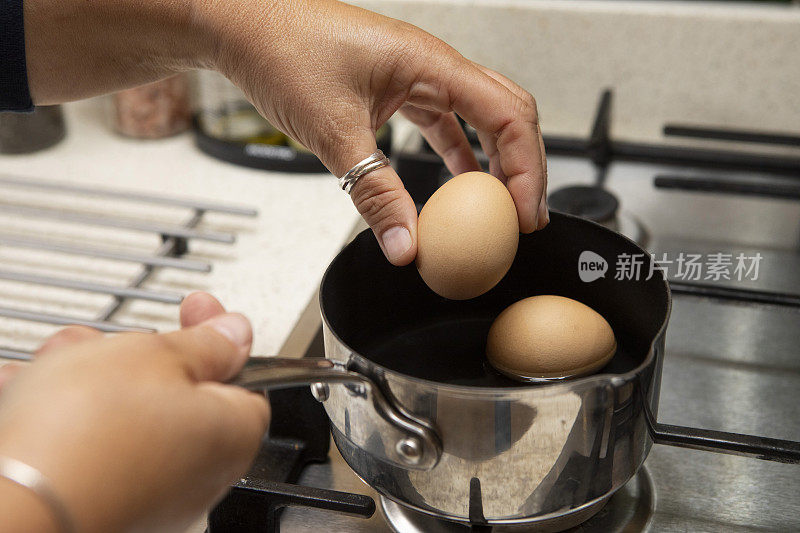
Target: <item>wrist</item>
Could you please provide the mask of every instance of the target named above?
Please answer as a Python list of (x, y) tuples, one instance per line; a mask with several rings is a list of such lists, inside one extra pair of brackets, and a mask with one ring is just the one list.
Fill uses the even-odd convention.
[(257, 57), (261, 59), (268, 57), (271, 50), (275, 50), (281, 35), (285, 35), (285, 31), (280, 28), (282, 21), (291, 20), (290, 12), (298, 2), (290, 2), (275, 0), (264, 2), (248, 0), (186, 0), (193, 5), (193, 23), (199, 35), (203, 35), (206, 41), (207, 54), (201, 67), (216, 70), (227, 77), (233, 79), (241, 76), (241, 65)]
[(122, 12), (117, 14), (119, 18), (136, 24), (142, 31), (143, 46), (135, 52), (149, 58), (158, 70), (182, 71), (200, 68), (212, 68), (215, 60), (217, 46), (216, 35), (213, 26), (213, 19), (208, 16), (208, 5), (214, 3), (214, 0), (161, 0), (154, 2), (147, 2), (142, 6), (141, 0), (131, 0), (120, 4)]
[(0, 517), (2, 517), (2, 526), (0, 530), (12, 532), (19, 531), (35, 531), (43, 533), (61, 533), (60, 527), (56, 522), (51, 511), (44, 502), (28, 489), (4, 478), (0, 478)]
[(189, 16), (186, 22), (188, 29), (188, 49), (192, 52), (187, 59), (190, 68), (199, 68), (217, 70), (219, 62), (220, 53), (225, 32), (225, 22), (224, 3), (216, 0), (183, 0), (187, 5), (187, 12)]

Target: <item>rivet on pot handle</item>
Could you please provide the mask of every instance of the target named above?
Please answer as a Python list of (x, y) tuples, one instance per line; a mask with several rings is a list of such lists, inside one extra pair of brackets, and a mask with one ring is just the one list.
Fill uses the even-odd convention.
[(330, 391), (329, 386), (325, 383), (316, 382), (311, 385), (311, 392), (314, 397), (318, 402), (323, 403), (328, 399), (330, 395)]
[(307, 384), (314, 386), (315, 397), (321, 401), (327, 400), (327, 384), (333, 383), (356, 384), (364, 386), (372, 400), (372, 406), (378, 414), (386, 423), (387, 432), (382, 437), (396, 444), (386, 449), (391, 455), (383, 458), (410, 469), (429, 470), (436, 465), (441, 455), (441, 440), (429, 424), (412, 416), (400, 407), (389, 402), (381, 389), (368, 377), (360, 373), (349, 370), (324, 358), (294, 358), (251, 356), (243, 370), (230, 383), (251, 390), (268, 390), (286, 388)]

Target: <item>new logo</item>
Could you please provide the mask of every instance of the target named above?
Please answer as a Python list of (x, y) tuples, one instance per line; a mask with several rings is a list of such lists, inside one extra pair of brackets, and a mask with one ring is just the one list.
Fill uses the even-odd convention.
[(581, 253), (578, 260), (578, 271), (580, 279), (584, 282), (591, 282), (603, 277), (608, 270), (608, 263), (603, 257), (596, 253), (588, 250)]

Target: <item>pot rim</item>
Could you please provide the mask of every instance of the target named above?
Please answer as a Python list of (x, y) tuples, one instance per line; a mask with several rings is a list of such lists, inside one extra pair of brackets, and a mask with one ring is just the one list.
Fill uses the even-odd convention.
[[(322, 320), (331, 335), (354, 356), (381, 372), (415, 384), (466, 396), (506, 396), (510, 395), (551, 392), (556, 394), (586, 386), (599, 386), (603, 383), (626, 382), (632, 380), (646, 368), (652, 364), (655, 353), (654, 347), (657, 341), (664, 336), (671, 315), (672, 299), (670, 286), (662, 271), (658, 270), (662, 282), (666, 291), (667, 303), (664, 318), (657, 332), (650, 341), (648, 354), (640, 364), (630, 371), (623, 373), (600, 373), (582, 377), (570, 378), (558, 381), (523, 384), (511, 387), (485, 387), (445, 383), (417, 377), (392, 370), (376, 363), (355, 350), (342, 339), (330, 324), (323, 300), (323, 288), (333, 265), (344, 252), (345, 248), (361, 235), (372, 230), (366, 228), (343, 247), (330, 263), (326, 269), (320, 284), (318, 300)], [(613, 231), (598, 223), (569, 214), (553, 211), (556, 216), (578, 220), (582, 223), (590, 224), (614, 237), (623, 239), (634, 246), (644, 254), (649, 255), (641, 246), (626, 236)]]

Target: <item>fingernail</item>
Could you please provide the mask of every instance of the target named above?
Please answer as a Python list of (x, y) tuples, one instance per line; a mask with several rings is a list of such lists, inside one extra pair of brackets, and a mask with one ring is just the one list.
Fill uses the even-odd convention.
[(412, 244), (411, 236), (409, 230), (401, 226), (396, 226), (385, 231), (381, 238), (386, 253), (390, 261), (396, 261), (411, 248)]
[(537, 229), (541, 229), (545, 227), (550, 221), (549, 212), (545, 198), (542, 198), (538, 209), (537, 220)]
[(210, 326), (237, 346), (248, 349), (252, 341), (252, 329), (250, 323), (243, 315), (235, 313), (226, 313), (228, 314), (219, 315), (206, 321), (204, 324)]

